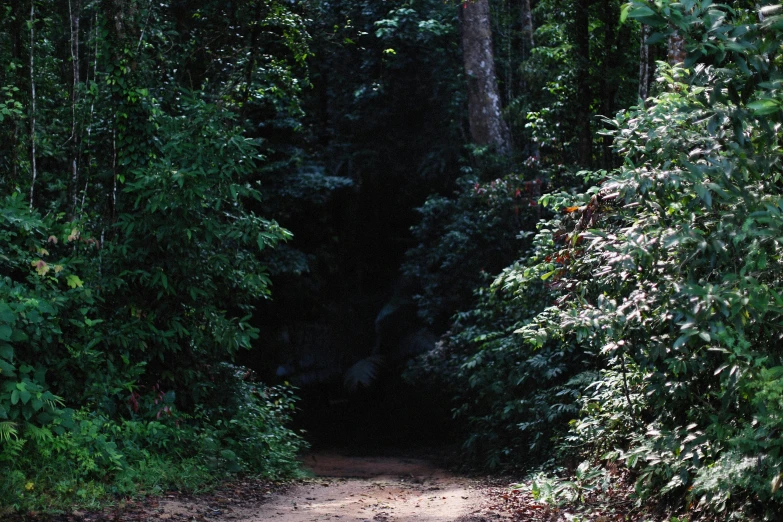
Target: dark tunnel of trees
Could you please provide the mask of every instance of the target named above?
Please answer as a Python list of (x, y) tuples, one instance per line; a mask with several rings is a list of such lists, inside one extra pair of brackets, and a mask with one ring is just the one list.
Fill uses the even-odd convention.
[(781, 179), (783, 8), (773, 1), (472, 0), (467, 2), (335, 0), (0, 0), (0, 504), (18, 512), (166, 487), (190, 490), (238, 473), (281, 479), (298, 474), (297, 454), (307, 447), (453, 446), (472, 469), (515, 471), (579, 462), (625, 469), (640, 500), (773, 520), (783, 509), (781, 286), (783, 252)]

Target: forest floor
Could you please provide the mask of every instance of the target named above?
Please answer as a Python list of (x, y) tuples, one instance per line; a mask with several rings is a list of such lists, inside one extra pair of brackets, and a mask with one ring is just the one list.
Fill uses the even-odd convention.
[(501, 519), (501, 515), (486, 508), (486, 488), (482, 481), (453, 474), (426, 459), (395, 456), (352, 456), (335, 453), (312, 453), (304, 457), (304, 465), (314, 476), (269, 494), (260, 504), (243, 502), (229, 503), (221, 508), (202, 503), (199, 499), (162, 501), (159, 505), (160, 519), (183, 520), (206, 520), (248, 522), (272, 521), (277, 522), (308, 522), (323, 521), (346, 522), (390, 522), (401, 521), (438, 522), (474, 522)]
[(312, 477), (281, 485), (262, 481), (242, 480), (222, 485), (212, 493), (203, 495), (189, 495), (174, 493), (125, 502), (98, 512), (78, 512), (56, 516), (37, 516), (29, 514), (19, 520), (41, 522), (133, 522), (169, 520), (173, 522), (191, 521), (196, 522), (309, 522), (322, 521), (345, 522), (490, 522), (509, 520), (508, 515), (491, 508), (489, 480), (465, 476), (449, 472), (435, 460), (424, 457), (347, 455), (335, 452), (314, 452), (303, 457), (304, 468), (312, 473)]
[(8, 519), (14, 522), (154, 522), (162, 521), (183, 522), (317, 522), (565, 522), (572, 521), (609, 522), (646, 519), (632, 508), (626, 494), (618, 494), (613, 502), (599, 501), (569, 507), (553, 508), (533, 499), (529, 491), (509, 488), (514, 481), (511, 477), (482, 477), (468, 476), (449, 471), (437, 454), (429, 455), (425, 452), (387, 454), (383, 456), (321, 451), (303, 456), (303, 467), (311, 473), (311, 477), (283, 484), (256, 480), (239, 480), (222, 484), (209, 494), (191, 495), (173, 492), (161, 496), (128, 500), (96, 512), (77, 511), (69, 514), (50, 516), (30, 513)]

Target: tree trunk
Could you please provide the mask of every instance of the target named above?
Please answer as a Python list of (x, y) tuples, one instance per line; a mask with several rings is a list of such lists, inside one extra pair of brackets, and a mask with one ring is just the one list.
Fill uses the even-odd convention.
[(534, 30), (532, 13), (530, 0), (521, 0), (521, 11), (522, 33), (522, 50), (521, 57), (522, 61), (526, 60), (530, 57), (535, 44), (534, 41)]
[(668, 47), (667, 60), (670, 66), (681, 65), (686, 61), (685, 38), (677, 31), (676, 31), (670, 35), (668, 42)]
[[(23, 63), (28, 45), (27, 45), (24, 31), (25, 23), (25, 6), (20, 2), (12, 2), (10, 8), (8, 19), (14, 20), (9, 25), (9, 35), (11, 56), (13, 62), (19, 64)], [(13, 172), (12, 184), (19, 182), (19, 150), (24, 148), (19, 145), (20, 134), (24, 137), (22, 129), (26, 124), (21, 118), (14, 118), (13, 123), (14, 127), (13, 140), (10, 145), (12, 160), (12, 174)], [(17, 67), (14, 72), (8, 72), (8, 84), (21, 86), (26, 83), (26, 79), (23, 67)]]
[(77, 129), (77, 118), (76, 114), (78, 98), (78, 90), (80, 83), (79, 37), (80, 33), (81, 0), (69, 0), (72, 71), (73, 75), (72, 82), (72, 95), (71, 99), (72, 117), (71, 142), (72, 152), (71, 165), (72, 169), (69, 187), (69, 197), (71, 206), (69, 213), (70, 219), (74, 218), (77, 213), (79, 185), (79, 165), (80, 139)]
[(464, 67), (467, 79), (468, 101), (470, 130), (473, 141), (478, 145), (493, 146), (500, 155), (509, 155), (511, 151), (508, 128), (501, 114), (501, 105), (495, 70), (488, 0), (467, 1), (463, 6), (463, 32), (462, 36)]
[(639, 80), (638, 96), (643, 103), (648, 97), (652, 79), (650, 57), (650, 50), (647, 41), (650, 35), (650, 29), (648, 25), (642, 24), (640, 34), (640, 57)]
[(262, 2), (258, 1), (256, 5), (253, 19), (249, 23), (253, 26), (250, 30), (249, 46), (246, 52), (247, 62), (245, 72), (245, 85), (244, 89), (242, 107), (240, 111), (240, 120), (244, 121), (247, 114), (249, 95), (251, 89), (253, 72), (256, 64), (256, 57), (257, 43), (260, 25)]
[[(103, 6), (105, 15), (107, 20), (113, 22), (113, 32), (118, 42), (125, 42), (127, 37), (127, 44), (135, 43), (135, 36), (137, 31), (133, 24), (136, 13), (138, 8), (135, 2), (127, 0), (103, 0)], [(121, 49), (114, 50), (121, 54)]]
[[(521, 58), (522, 62), (526, 61), (531, 57), (533, 49), (535, 45), (533, 19), (531, 5), (531, 0), (521, 0), (520, 16), (521, 18), (521, 38), (522, 42), (521, 49)], [(526, 154), (534, 158), (539, 158), (540, 153), (538, 144), (533, 140), (526, 145)], [(523, 93), (529, 90), (524, 73), (520, 81), (520, 87)]]
[[(86, 131), (86, 138), (87, 156), (84, 188), (82, 194), (80, 214), (84, 213), (85, 204), (90, 178), (90, 167), (93, 153), (92, 130), (94, 122), (96, 95), (91, 95), (89, 118)], [(97, 11), (93, 17), (92, 26), (94, 49), (92, 59), (93, 81), (97, 83), (97, 79), (99, 46), (99, 37), (98, 16)], [(90, 80), (89, 65), (86, 76), (88, 85)]]
[(142, 164), (144, 160), (139, 155), (133, 156), (131, 147), (144, 146), (147, 138), (144, 134), (148, 115), (143, 113), (137, 100), (132, 100), (127, 97), (127, 92), (133, 90), (136, 84), (137, 55), (127, 55), (126, 50), (136, 48), (141, 37), (139, 27), (135, 24), (138, 6), (134, 0), (100, 0), (107, 31), (106, 39), (108, 54), (101, 59), (112, 60), (115, 66), (125, 65), (121, 74), (125, 84), (115, 84), (110, 87), (111, 96), (115, 111), (112, 132), (112, 179), (111, 192), (107, 194), (111, 219), (114, 223), (119, 213), (118, 188), (119, 168), (128, 169)]
[(35, 0), (31, 0), (30, 19), (30, 47), (29, 62), (30, 74), (31, 96), (31, 123), (30, 127), (31, 151), (31, 165), (32, 177), (30, 191), (30, 209), (32, 210), (34, 203), (35, 186), (37, 175), (36, 152), (36, 95), (34, 59), (35, 37)]
[(591, 109), (592, 95), (589, 82), (590, 82), (589, 69), (590, 65), (589, 16), (589, 7), (592, 0), (575, 0), (574, 27), (573, 35), (577, 54), (576, 59), (577, 104), (578, 108), (577, 120), (578, 150), (578, 161), (581, 166), (592, 167), (592, 144)]

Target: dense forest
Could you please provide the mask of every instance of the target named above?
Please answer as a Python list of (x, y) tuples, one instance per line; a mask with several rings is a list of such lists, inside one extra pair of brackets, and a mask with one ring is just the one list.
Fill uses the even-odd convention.
[[(633, 481), (638, 503), (667, 506), (692, 518), (780, 520), (783, 510), (783, 4), (767, 0), (470, 0), (464, 3), (439, 0), (0, 0), (0, 513), (97, 505), (108, 500), (175, 489), (197, 491), (235, 474), (281, 479), (298, 474), (297, 452), (329, 435), (364, 444), (385, 434), (419, 440), (443, 431), (460, 440), (463, 464), (482, 470), (538, 472), (533, 494), (554, 504), (621, 480)], [(358, 408), (377, 428), (355, 428)]]

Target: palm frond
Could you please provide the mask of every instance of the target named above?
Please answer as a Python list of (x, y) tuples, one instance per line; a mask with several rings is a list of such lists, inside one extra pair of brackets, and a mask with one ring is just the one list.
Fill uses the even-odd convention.
[(360, 386), (369, 387), (376, 378), (378, 370), (382, 362), (382, 358), (377, 355), (372, 355), (358, 361), (347, 370), (344, 376), (344, 387), (350, 391), (354, 391)]

